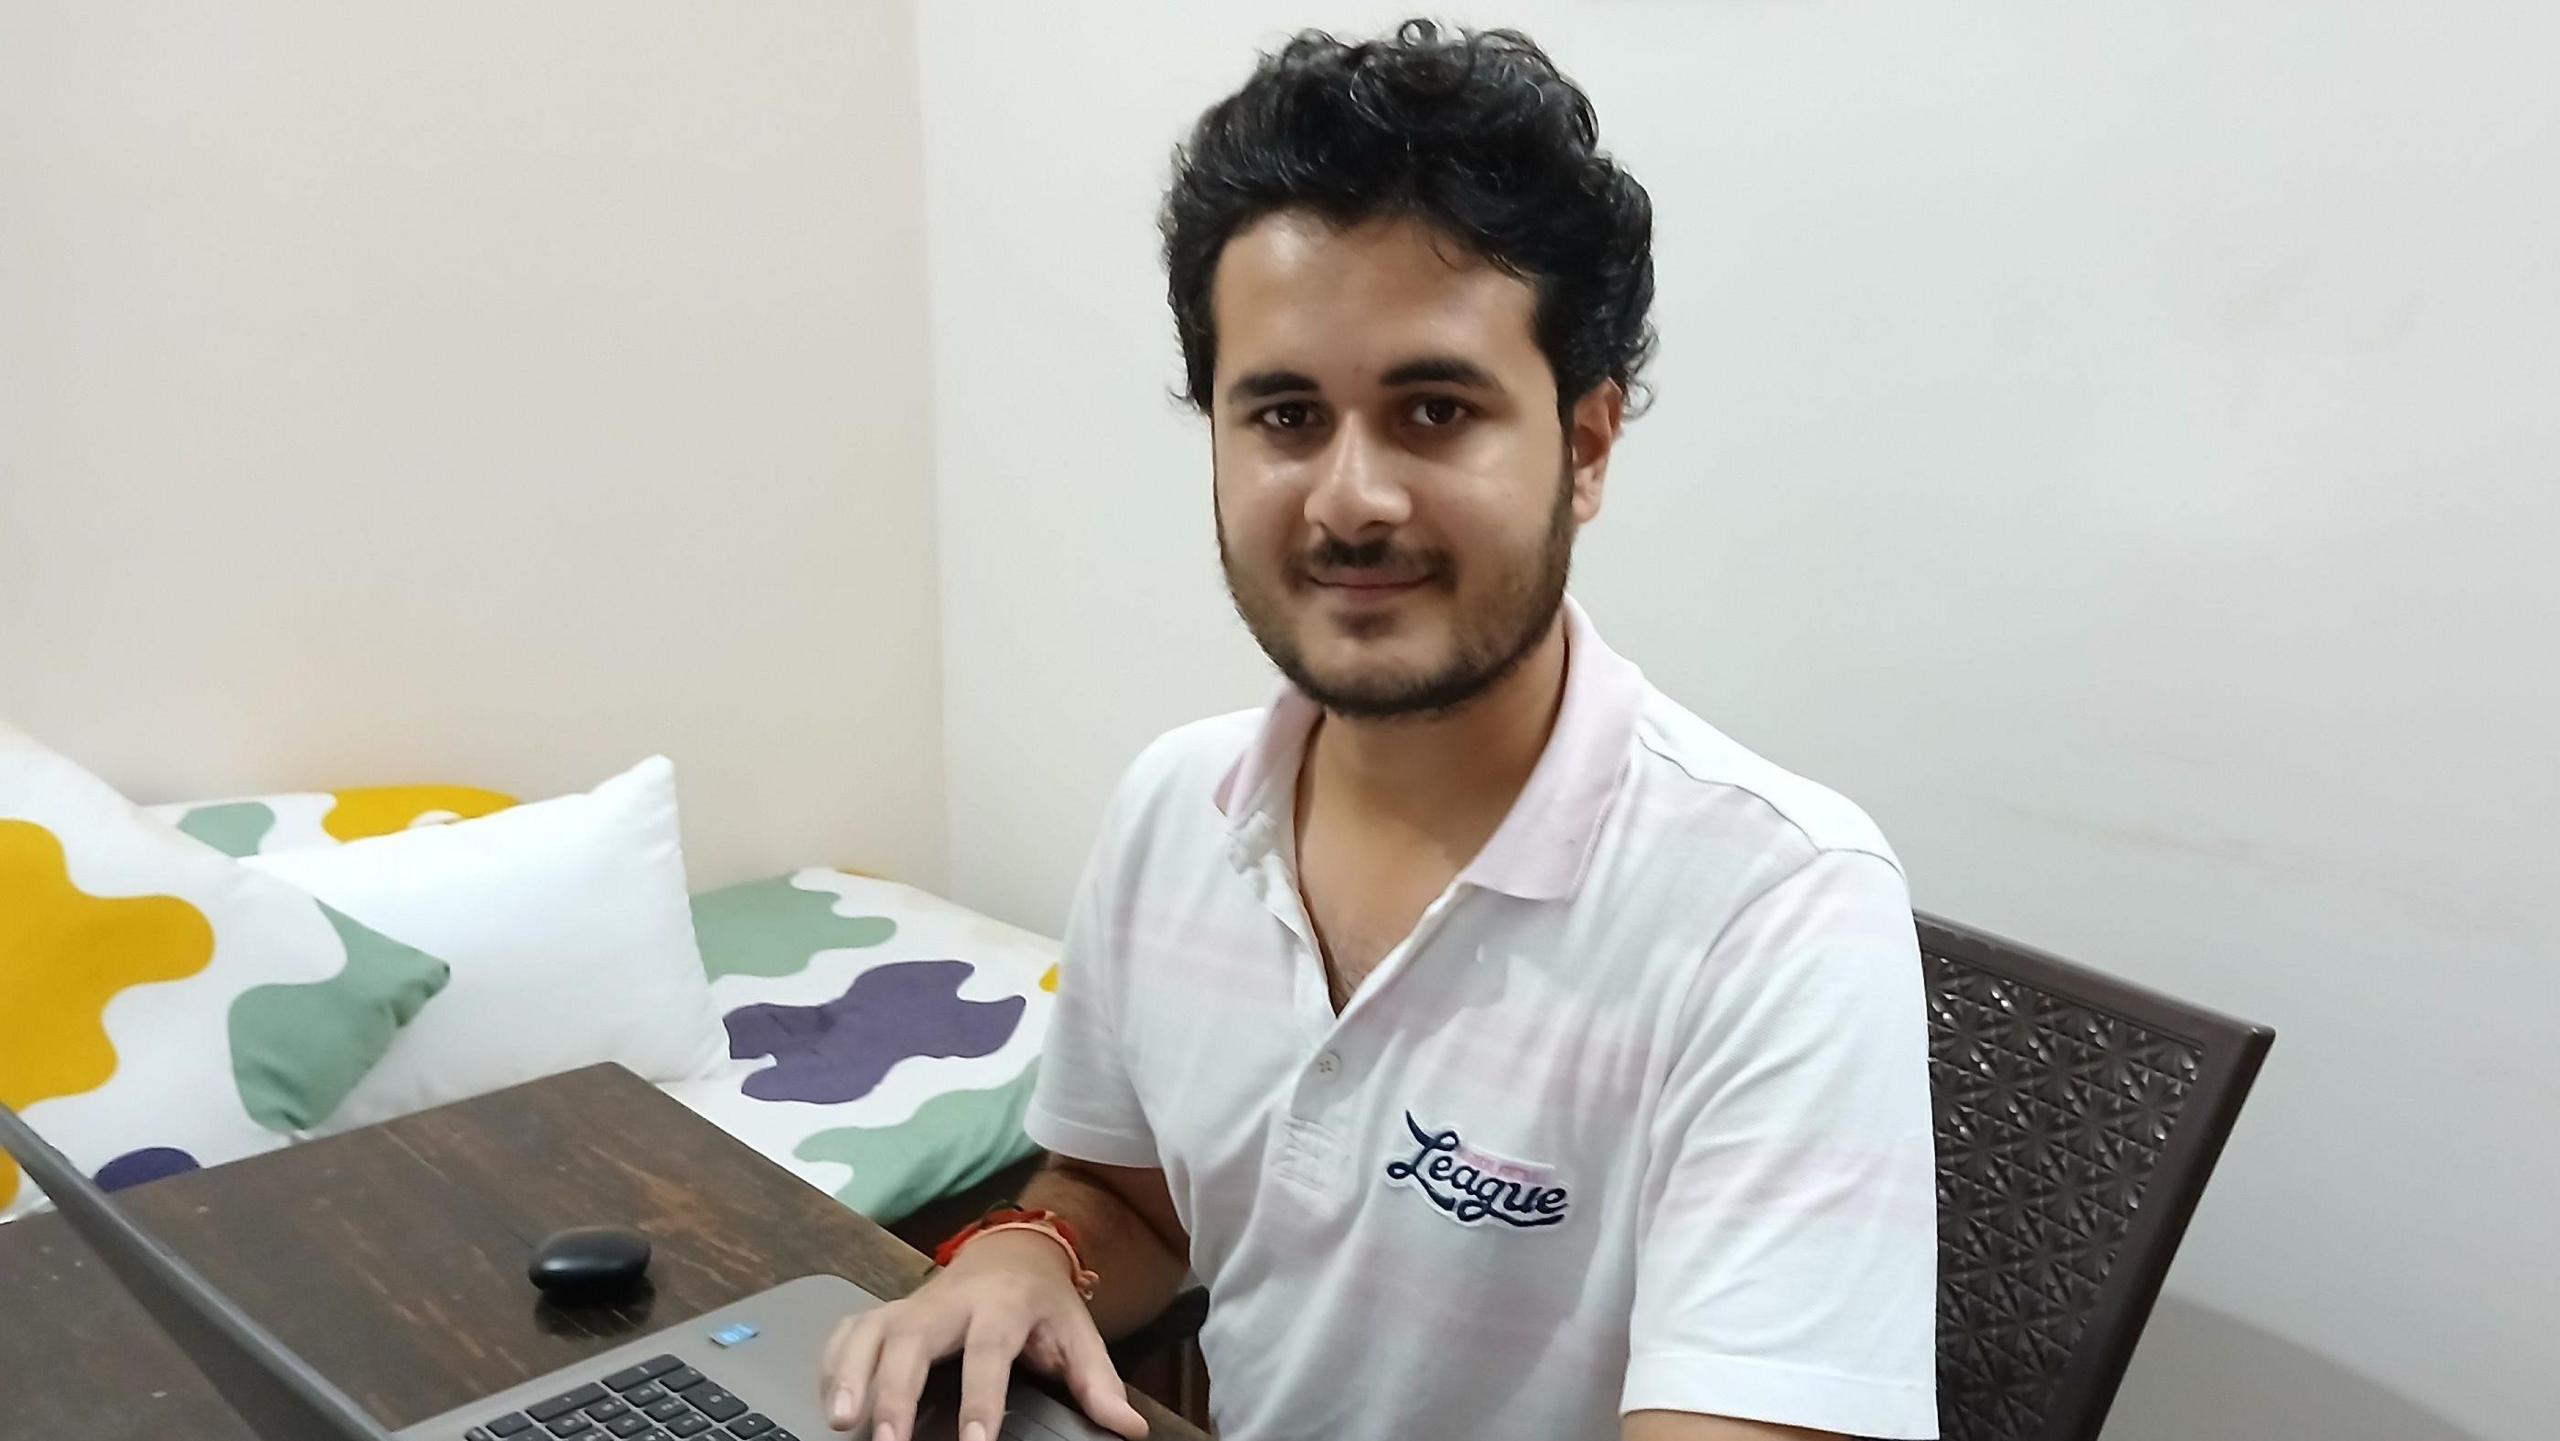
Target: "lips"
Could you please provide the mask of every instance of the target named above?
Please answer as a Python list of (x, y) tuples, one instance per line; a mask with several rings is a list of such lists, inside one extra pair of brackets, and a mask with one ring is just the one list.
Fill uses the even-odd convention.
[(1309, 583), (1323, 588), (1352, 593), (1387, 593), (1417, 587), (1431, 578), (1429, 568), (1409, 565), (1365, 566), (1315, 566), (1307, 566), (1302, 573)]
[(1422, 584), (1423, 577), (1417, 576), (1396, 577), (1365, 575), (1335, 575), (1319, 574), (1310, 578), (1320, 587), (1353, 593), (1386, 593), (1413, 588)]
[(1310, 599), (1319, 612), (1333, 615), (1339, 621), (1348, 622), (1355, 618), (1377, 619), (1406, 612), (1429, 583), (1429, 576), (1413, 574), (1320, 572), (1311, 577)]

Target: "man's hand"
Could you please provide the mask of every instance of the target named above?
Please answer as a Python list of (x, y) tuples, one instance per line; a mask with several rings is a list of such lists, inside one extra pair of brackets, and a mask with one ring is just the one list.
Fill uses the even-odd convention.
[(1124, 1437), (1143, 1438), (1147, 1425), (1130, 1403), (1087, 1304), (1074, 1288), (1065, 1252), (1048, 1238), (1029, 1233), (998, 1233), (973, 1240), (953, 1260), (952, 1265), (906, 1299), (883, 1305), (841, 1323), (827, 1345), (823, 1382), (827, 1419), (839, 1431), (869, 1422), (874, 1441), (909, 1441), (929, 1366), (957, 1352), (962, 1355), (960, 1441), (993, 1441), (1001, 1423), (1008, 1380), (1016, 1358), (1062, 1381), (1090, 1419)]

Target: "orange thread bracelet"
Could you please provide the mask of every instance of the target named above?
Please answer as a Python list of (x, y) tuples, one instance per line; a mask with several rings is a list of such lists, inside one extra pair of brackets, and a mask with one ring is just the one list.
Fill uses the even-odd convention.
[(932, 1258), (937, 1267), (948, 1267), (964, 1245), (983, 1236), (1004, 1231), (1032, 1232), (1048, 1237), (1065, 1252), (1071, 1272), (1071, 1283), (1082, 1298), (1091, 1301), (1099, 1281), (1098, 1275), (1084, 1266), (1078, 1242), (1065, 1220), (1049, 1210), (997, 1208), (940, 1244)]

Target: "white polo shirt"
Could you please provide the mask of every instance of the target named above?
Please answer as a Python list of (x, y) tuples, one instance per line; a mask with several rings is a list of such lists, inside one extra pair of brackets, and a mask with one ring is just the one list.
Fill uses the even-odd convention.
[(1651, 688), (1568, 601), (1568, 677), (1556, 727), (1527, 785), (1495, 836), (1336, 1016), (1293, 871), (1294, 780), (1317, 709), (1302, 696), (1172, 731), (1140, 756), (1114, 798), (1070, 921), (1062, 983), (1027, 1129), (1049, 1150), (1103, 1164), (1162, 1168), (1212, 1302), (1202, 1342), (1218, 1427), (1229, 1438), (1617, 1437), (1621, 1412), (1655, 1408), (1737, 1416), (1870, 1437), (1935, 1437), (1933, 1314), (1936, 1226), (1923, 986), (1904, 876), (1872, 822), (1842, 797), (1757, 757)]

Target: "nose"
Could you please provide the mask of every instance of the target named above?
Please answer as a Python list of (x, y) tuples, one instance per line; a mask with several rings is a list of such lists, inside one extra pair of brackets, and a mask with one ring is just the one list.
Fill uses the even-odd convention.
[(1321, 458), (1305, 502), (1306, 520), (1338, 538), (1352, 539), (1377, 529), (1391, 529), (1405, 523), (1411, 515), (1411, 497), (1399, 479), (1392, 449), (1370, 435), (1365, 425), (1347, 424), (1339, 427)]

